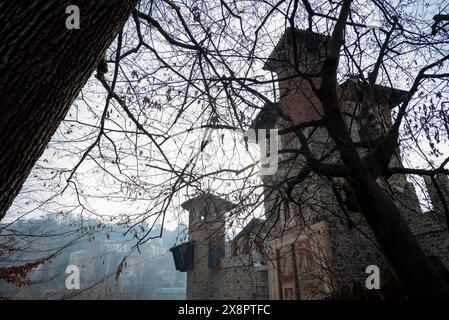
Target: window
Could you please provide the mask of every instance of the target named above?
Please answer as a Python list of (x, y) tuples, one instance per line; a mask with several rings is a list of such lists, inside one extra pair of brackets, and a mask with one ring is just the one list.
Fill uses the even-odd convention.
[(285, 202), (284, 205), (284, 213), (285, 221), (288, 223), (290, 219), (291, 215), (289, 202)]

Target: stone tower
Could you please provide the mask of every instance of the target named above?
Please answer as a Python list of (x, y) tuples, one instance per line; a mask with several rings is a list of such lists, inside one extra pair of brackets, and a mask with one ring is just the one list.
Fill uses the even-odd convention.
[(181, 204), (182, 208), (189, 211), (189, 242), (194, 244), (194, 251), (193, 268), (187, 271), (187, 300), (203, 299), (218, 299), (221, 295), (221, 275), (220, 271), (221, 265), (225, 252), (225, 213), (233, 207), (230, 202), (211, 194), (204, 194), (191, 199)]

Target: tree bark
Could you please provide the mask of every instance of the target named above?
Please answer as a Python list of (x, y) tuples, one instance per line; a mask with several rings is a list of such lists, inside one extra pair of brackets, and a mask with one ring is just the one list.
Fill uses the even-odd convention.
[(137, 5), (138, 0), (85, 0), (77, 4), (80, 9), (80, 29), (66, 29), (66, 19), (70, 16), (66, 12), (66, 7), (72, 4), (70, 0), (35, 0), (31, 1), (19, 0), (0, 0), (0, 40), (0, 216), (1, 220), (17, 195), (35, 163), (45, 149), (51, 137), (66, 114), (72, 102), (76, 97), (106, 50), (125, 23), (131, 11)]
[(447, 284), (421, 248), (418, 242), (406, 224), (403, 220), (397, 207), (391, 198), (384, 191), (380, 189), (375, 180), (367, 176), (354, 176), (352, 180), (352, 189), (356, 197), (360, 208), (384, 253), (411, 299), (449, 299), (449, 288)]

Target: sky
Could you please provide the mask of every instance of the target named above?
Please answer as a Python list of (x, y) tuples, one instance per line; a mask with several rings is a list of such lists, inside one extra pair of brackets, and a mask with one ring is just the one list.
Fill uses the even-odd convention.
[[(72, 183), (67, 185), (66, 180), (71, 170), (78, 162), (85, 149), (96, 139), (97, 129), (105, 101), (105, 92), (92, 77), (72, 106), (67, 116), (52, 139), (47, 149), (34, 168), (20, 194), (9, 211), (4, 221), (10, 222), (20, 217), (33, 218), (40, 216), (44, 213), (92, 216), (99, 215), (107, 222), (120, 223), (142, 222), (142, 215), (146, 217), (145, 223), (151, 223), (155, 218), (151, 213), (162, 204), (156, 196), (167, 191), (166, 179), (173, 179), (173, 175), (148, 166), (153, 164), (166, 169), (166, 162), (148, 138), (137, 132), (135, 125), (124, 115), (117, 103), (112, 103), (105, 126), (107, 134), (116, 144), (115, 148), (122, 148), (120, 163), (121, 174), (113, 151), (114, 145), (104, 136), (99, 147), (92, 150), (92, 157), (88, 157), (78, 169)], [(181, 167), (198, 152), (205, 133), (204, 128), (183, 133), (195, 123), (207, 124), (210, 119), (210, 102), (193, 89), (187, 89), (181, 83), (183, 79), (172, 75), (156, 62), (149, 51), (137, 54), (128, 60), (121, 71), (129, 77), (121, 77), (118, 82), (119, 89), (130, 105), (139, 105), (133, 110), (141, 112), (141, 120), (149, 120), (145, 125), (155, 136), (162, 134), (155, 139), (161, 143), (166, 135), (172, 137), (164, 143), (163, 148), (171, 162)], [(204, 172), (225, 168), (232, 169), (241, 168), (253, 162), (258, 153), (256, 145), (252, 145), (250, 152), (246, 151), (240, 133), (224, 130), (212, 134), (213, 141), (197, 160), (197, 169)], [(278, 16), (270, 20), (262, 29), (266, 36), (264, 46), (256, 47), (255, 72), (248, 75), (262, 79), (270, 79), (271, 74), (261, 68), (262, 63), (274, 46), (285, 27), (284, 20)], [(187, 214), (180, 208), (180, 204), (191, 196), (195, 188), (178, 191), (170, 202), (168, 214), (164, 223), (167, 228), (173, 229), (180, 223), (187, 224)], [(196, 61), (194, 56), (177, 56), (159, 35), (154, 34), (154, 46), (159, 53), (185, 74)], [(205, 179), (195, 187), (225, 193), (241, 188), (243, 182), (228, 175), (219, 179)], [(242, 1), (239, 8), (248, 19), (243, 22), (249, 30), (254, 30), (260, 16), (267, 12), (262, 5), (256, 8), (251, 1)], [(410, 12), (425, 20), (430, 20), (434, 12), (446, 10), (449, 6), (447, 2), (429, 1), (428, 11), (413, 7), (403, 13), (405, 17)], [(410, 167), (426, 166), (426, 160), (415, 150), (403, 150)], [(225, 48), (245, 40), (228, 36), (218, 42)], [(249, 71), (248, 62), (242, 61), (233, 64), (239, 75)], [(173, 123), (180, 105), (188, 106), (188, 111), (178, 119), (176, 125), (168, 126)], [(258, 110), (241, 108), (249, 123), (255, 116)], [(219, 103), (223, 96), (222, 88), (212, 86), (212, 94)], [(445, 155), (449, 154), (449, 145), (445, 140), (438, 146)], [(399, 78), (395, 83), (396, 87), (405, 89), (410, 85)], [(165, 15), (168, 21), (175, 18), (172, 12), (160, 10), (159, 15)], [(124, 42), (130, 47), (135, 40), (129, 31)], [(167, 23), (167, 28), (182, 39), (174, 24)], [(146, 96), (152, 105), (142, 109), (141, 102)], [(240, 27), (238, 20), (232, 20), (230, 27), (235, 31)], [(424, 154), (428, 154), (430, 147), (424, 141), (421, 146)], [(300, 25), (304, 24), (304, 12), (300, 12), (298, 18)], [(256, 176), (252, 182), (255, 186), (261, 183), (260, 177)], [(257, 216), (263, 214), (262, 207), (251, 214)], [(89, 194), (88, 198), (76, 197), (76, 191), (82, 194)], [(355, 6), (362, 7), (364, 1), (356, 1)], [(202, 7), (212, 6), (212, 3), (201, 2)], [(114, 49), (113, 45), (109, 51), (109, 57), (113, 57)], [(368, 22), (375, 27), (380, 23), (374, 20)], [(85, 206), (84, 210), (76, 206), (79, 201)], [(109, 173), (99, 167), (97, 163), (102, 163)], [(254, 101), (254, 105), (262, 106), (261, 101)], [(371, 16), (361, 8), (366, 18)], [(119, 132), (124, 130), (131, 133), (125, 135)], [(140, 148), (133, 150), (136, 143)], [(225, 137), (220, 141), (222, 133)], [(227, 116), (223, 113), (221, 119)]]

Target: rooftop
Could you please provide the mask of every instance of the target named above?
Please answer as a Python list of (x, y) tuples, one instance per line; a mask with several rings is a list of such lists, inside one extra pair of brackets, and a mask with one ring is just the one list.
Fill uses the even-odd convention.
[(262, 231), (265, 225), (266, 220), (258, 218), (253, 218), (245, 226), (235, 237), (234, 240), (237, 239), (241, 238), (243, 236), (248, 236), (251, 234), (259, 235)]
[[(381, 98), (386, 96), (388, 105), (392, 109), (396, 107), (406, 99), (408, 92), (403, 90), (377, 84), (371, 85), (366, 82), (362, 81), (357, 77), (352, 77), (339, 85), (339, 88), (343, 90), (355, 90), (355, 92), (359, 97), (363, 97), (364, 92), (371, 88), (377, 101), (383, 99)], [(279, 113), (276, 109), (282, 107), (282, 103), (275, 103), (271, 104), (267, 104), (262, 107), (256, 117), (251, 124), (249, 128), (254, 129), (258, 129), (271, 128), (276, 120)]]
[(317, 49), (320, 43), (329, 41), (331, 37), (321, 34), (312, 31), (289, 27), (285, 31), (265, 63), (263, 69), (266, 70), (274, 71), (276, 67), (279, 63), (286, 62), (286, 48), (291, 44), (297, 42), (302, 43), (306, 45), (306, 50), (309, 52)]
[(233, 203), (225, 199), (219, 197), (210, 193), (204, 193), (188, 200), (181, 204), (182, 208), (189, 211), (196, 208), (207, 208), (209, 211), (212, 207), (216, 212), (223, 213), (230, 210), (234, 205)]
[(352, 89), (358, 90), (362, 94), (371, 88), (375, 97), (387, 97), (390, 108), (394, 108), (404, 101), (407, 96), (408, 92), (403, 90), (377, 84), (371, 85), (365, 81), (361, 80), (359, 76), (355, 76), (350, 78), (338, 86), (343, 90)]
[(279, 103), (266, 103), (260, 110), (256, 117), (251, 124), (249, 128), (252, 129), (267, 129), (272, 128), (277, 118), (279, 109), (283, 106)]

